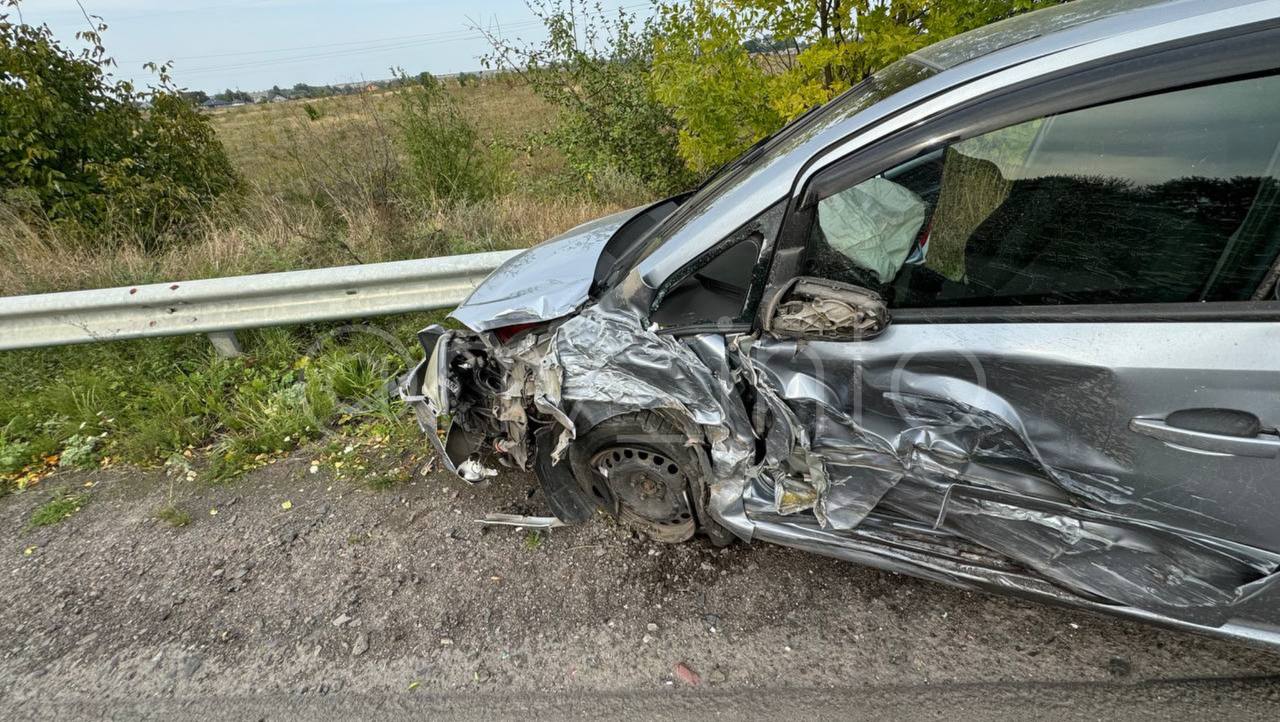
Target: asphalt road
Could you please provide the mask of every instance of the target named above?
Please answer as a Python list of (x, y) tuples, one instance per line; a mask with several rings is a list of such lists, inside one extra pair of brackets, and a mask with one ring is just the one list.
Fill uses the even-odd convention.
[[(191, 525), (175, 529), (153, 516), (171, 498), (163, 473), (122, 469), (63, 475), (1, 500), (0, 589), (0, 708), (6, 718), (137, 718), (197, 715), (235, 719), (404, 718), (430, 714), (469, 719), (621, 717), (666, 719), (716, 717), (748, 718), (1067, 719), (1201, 717), (1274, 719), (1280, 697), (1280, 655), (1219, 641), (947, 587), (757, 543), (720, 550), (699, 542), (671, 547), (650, 542), (605, 518), (540, 537), (512, 529), (484, 529), (472, 521), (490, 511), (533, 513), (542, 510), (531, 477), (510, 473), (475, 491), (434, 472), (380, 492), (311, 465), (311, 456), (297, 453), (230, 486), (177, 483), (173, 502), (193, 515)], [(91, 494), (83, 511), (56, 526), (28, 529), (30, 513), (60, 487)], [(374, 456), (356, 477), (367, 478), (409, 460)]]

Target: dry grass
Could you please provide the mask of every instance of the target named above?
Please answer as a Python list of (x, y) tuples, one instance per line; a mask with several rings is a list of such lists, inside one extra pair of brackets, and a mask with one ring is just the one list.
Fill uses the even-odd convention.
[(1011, 186), (994, 163), (962, 154), (953, 149), (947, 149), (942, 181), (942, 189), (934, 215), (926, 265), (954, 281), (960, 281), (965, 275), (965, 254), (968, 241), (975, 231), (1007, 197)]
[[(336, 157), (346, 161), (354, 157), (357, 148), (380, 160), (387, 136), (393, 135), (397, 102), (393, 91), (379, 91), (358, 95), (232, 108), (214, 112), (215, 126), (235, 165), (252, 183), (268, 192), (282, 192), (296, 187), (298, 156), (319, 149), (343, 149)], [(538, 187), (549, 177), (559, 176), (564, 167), (562, 158), (543, 144), (539, 138), (555, 124), (555, 110), (523, 85), (490, 82), (449, 91), (485, 141), (516, 152), (514, 171), (521, 179)], [(319, 120), (309, 120), (304, 106), (311, 105), (319, 114)], [(311, 163), (324, 163), (325, 157), (309, 157)]]
[(541, 139), (555, 120), (555, 111), (524, 87), (495, 82), (450, 90), (487, 142), (500, 147), (511, 159), (511, 191), (481, 203), (433, 202), (419, 198), (401, 185), (395, 123), (396, 98), (390, 91), (310, 101), (321, 117), (310, 121), (302, 101), (232, 108), (213, 114), (215, 128), (250, 189), (243, 198), (211, 211), (189, 237), (164, 253), (146, 254), (139, 240), (119, 233), (94, 239), (93, 243), (71, 242), (48, 227), (0, 208), (0, 296), (332, 266), (526, 247), (595, 217), (647, 200), (645, 194), (624, 182), (591, 193), (568, 179), (562, 158)]
[(229, 224), (210, 220), (195, 240), (158, 254), (147, 254), (137, 240), (119, 239), (103, 248), (68, 247), (11, 215), (3, 218), (7, 225), (0, 229), (0, 295), (16, 295), (333, 266), (526, 247), (593, 218), (617, 210), (621, 206), (584, 198), (560, 197), (545, 198), (512, 193), (482, 204), (457, 204), (419, 209), (415, 218), (391, 217), (375, 208), (353, 208), (342, 211), (344, 228), (337, 235), (320, 210), (293, 207), (270, 198), (252, 198), (254, 206)]

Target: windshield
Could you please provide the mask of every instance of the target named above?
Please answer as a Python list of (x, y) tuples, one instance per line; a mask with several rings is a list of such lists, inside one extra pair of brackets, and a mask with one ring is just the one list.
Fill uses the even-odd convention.
[(686, 203), (651, 234), (624, 266), (633, 267), (653, 253), (690, 221), (706, 213), (721, 198), (771, 164), (773, 160), (786, 155), (826, 129), (935, 74), (935, 70), (906, 58), (889, 65), (818, 109), (804, 114), (768, 138), (752, 147), (712, 176)]

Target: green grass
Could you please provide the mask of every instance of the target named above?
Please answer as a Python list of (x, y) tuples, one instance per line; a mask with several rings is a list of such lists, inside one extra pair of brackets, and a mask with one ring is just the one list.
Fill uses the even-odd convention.
[(89, 500), (89, 494), (71, 494), (59, 493), (33, 512), (30, 518), (28, 526), (34, 528), (48, 526), (59, 523), (79, 512)]
[(544, 534), (539, 530), (531, 529), (526, 531), (523, 540), (523, 546), (528, 551), (535, 551), (540, 548), (544, 540)]
[(156, 518), (167, 523), (171, 526), (177, 528), (185, 527), (192, 521), (192, 517), (190, 513), (172, 504), (167, 504), (157, 510), (154, 514)]
[(204, 452), (210, 461), (205, 476), (214, 482), (234, 478), (279, 454), (346, 426), (368, 426), (382, 436), (408, 427), (404, 405), (386, 393), (386, 382), (405, 371), (419, 354), (413, 333), (443, 314), (414, 314), (369, 322), (389, 337), (336, 324), (266, 329), (241, 334), (246, 356), (233, 359), (219, 358), (203, 337), (124, 342), (11, 353), (0, 356), (0, 385), (23, 392), (0, 396), (0, 418), (9, 419), (0, 432), (0, 474), (14, 475), (71, 449), (78, 466), (95, 466), (104, 460), (151, 466), (190, 449)]

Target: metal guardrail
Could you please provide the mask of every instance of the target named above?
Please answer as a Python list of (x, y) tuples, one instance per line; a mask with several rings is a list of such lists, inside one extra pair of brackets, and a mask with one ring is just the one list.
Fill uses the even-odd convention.
[(459, 304), (481, 280), (518, 251), (503, 251), (449, 257), (92, 290), (0, 298), (0, 350), (203, 333), (209, 334), (221, 353), (235, 354), (234, 330), (364, 317), (445, 308)]

